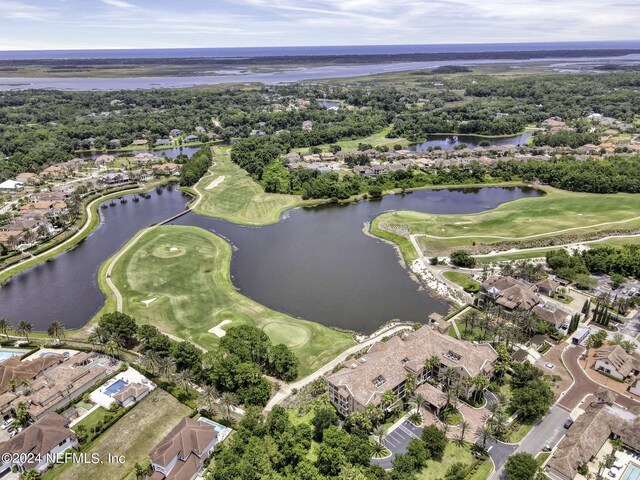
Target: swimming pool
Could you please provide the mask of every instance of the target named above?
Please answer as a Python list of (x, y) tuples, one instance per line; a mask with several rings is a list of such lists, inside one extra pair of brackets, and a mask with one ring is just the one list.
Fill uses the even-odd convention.
[(118, 392), (124, 388), (127, 384), (127, 382), (126, 381), (122, 379), (118, 379), (118, 380), (105, 389), (105, 394), (106, 394), (110, 396)]
[(213, 426), (216, 431), (220, 432), (226, 429), (227, 427), (204, 417), (202, 417), (198, 419), (198, 421), (209, 424), (209, 425)]
[(625, 472), (621, 480), (640, 480), (640, 467), (633, 463), (630, 463)]
[(17, 352), (10, 351), (0, 350), (0, 362), (2, 362), (10, 358), (15, 355), (19, 355), (19, 353)]

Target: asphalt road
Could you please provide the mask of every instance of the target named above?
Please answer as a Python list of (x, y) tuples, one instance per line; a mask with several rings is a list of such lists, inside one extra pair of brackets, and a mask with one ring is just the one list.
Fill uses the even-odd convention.
[[(507, 457), (512, 454), (525, 452), (536, 456), (547, 445), (553, 448), (563, 437), (567, 431), (563, 426), (566, 420), (570, 417), (568, 411), (556, 405), (551, 408), (549, 412), (540, 422), (523, 440), (519, 445), (512, 445), (513, 449), (507, 455)], [(503, 472), (502, 467), (507, 458), (505, 457), (500, 465), (494, 460), (496, 467), (496, 472), (492, 477), (493, 480), (501, 478)], [(494, 458), (493, 451), (489, 451), (493, 460)]]

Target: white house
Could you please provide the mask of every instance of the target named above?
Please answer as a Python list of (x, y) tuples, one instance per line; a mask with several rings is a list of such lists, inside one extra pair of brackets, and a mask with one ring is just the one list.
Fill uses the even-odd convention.
[(619, 345), (613, 345), (600, 348), (596, 351), (594, 356), (595, 360), (594, 369), (620, 380), (623, 380), (632, 375), (636, 375), (640, 370), (640, 359), (633, 355), (629, 354)]
[(0, 192), (15, 192), (23, 189), (24, 187), (24, 183), (20, 181), (12, 180), (7, 180), (1, 183), (0, 184)]

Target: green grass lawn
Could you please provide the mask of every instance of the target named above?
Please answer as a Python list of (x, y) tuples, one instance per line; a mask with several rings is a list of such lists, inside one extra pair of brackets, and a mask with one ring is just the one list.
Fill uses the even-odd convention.
[[(238, 293), (230, 281), (231, 246), (221, 238), (203, 229), (184, 226), (162, 226), (147, 232), (119, 259), (112, 272), (112, 279), (123, 297), (123, 310), (137, 319), (139, 323), (153, 324), (162, 330), (209, 349), (216, 348), (220, 338), (207, 331), (224, 320), (232, 321), (223, 328), (243, 324), (251, 324), (262, 328), (275, 343), (283, 343), (291, 347), (300, 360), (301, 377), (309, 374), (355, 343), (349, 334), (338, 332), (316, 323), (298, 319), (269, 309)], [(157, 298), (146, 306), (141, 301)]]
[[(120, 479), (126, 476), (133, 470), (136, 463), (142, 463), (147, 459), (150, 452), (169, 432), (179, 421), (190, 413), (190, 409), (159, 388), (143, 400), (95, 441), (87, 452), (89, 456), (94, 453), (99, 454), (104, 464), (87, 464), (77, 463), (61, 466), (46, 474), (45, 479), (76, 480), (109, 480)], [(124, 455), (126, 460), (123, 464), (106, 464), (107, 454), (118, 455)]]
[(98, 422), (104, 422), (106, 417), (109, 416), (110, 412), (104, 408), (100, 407), (75, 425), (75, 429), (76, 428), (81, 425), (85, 427), (88, 432), (92, 432), (94, 428)]
[[(265, 193), (262, 187), (257, 183), (242, 169), (231, 161), (228, 147), (216, 147), (214, 151), (214, 159), (215, 165), (210, 169), (215, 175), (204, 178), (196, 185), (195, 190), (204, 197), (195, 209), (196, 213), (225, 219), (237, 223), (255, 225), (261, 225), (277, 222), (282, 212), (299, 204), (304, 204), (300, 196), (273, 194)], [(211, 189), (206, 188), (218, 178), (224, 176), (224, 180)]]
[(470, 275), (462, 272), (447, 271), (443, 273), (443, 276), (449, 280), (461, 286), (465, 290), (476, 287), (478, 287), (481, 285), (476, 281), (471, 279)]
[(524, 439), (529, 432), (533, 429), (533, 425), (529, 423), (522, 423), (511, 435), (508, 442), (514, 443), (518, 443)]
[(490, 476), (493, 470), (493, 463), (488, 459), (482, 463), (480, 467), (468, 480), (487, 480)]
[(470, 467), (473, 462), (473, 457), (471, 453), (469, 443), (462, 446), (455, 442), (449, 441), (447, 444), (442, 461), (438, 462), (433, 460), (429, 460), (426, 467), (416, 475), (417, 480), (439, 480), (444, 479), (447, 469), (455, 463), (462, 463), (466, 464)]
[[(492, 210), (474, 214), (429, 214), (412, 211), (402, 211), (385, 213), (374, 220), (374, 225), (378, 225), (381, 221), (408, 227), (411, 234), (427, 234), (438, 238), (418, 237), (420, 247), (427, 255), (444, 254), (458, 248), (469, 247), (473, 242), (492, 243), (522, 239), (527, 236), (535, 235), (539, 238), (560, 234), (561, 230), (572, 229), (565, 233), (573, 235), (590, 232), (617, 229), (630, 229), (640, 227), (640, 219), (630, 220), (639, 216), (640, 206), (640, 195), (626, 194), (601, 195), (563, 191), (549, 187), (542, 187), (547, 194), (543, 197), (521, 199), (506, 203)], [(599, 226), (600, 223), (628, 221), (628, 222)], [(400, 245), (403, 249), (412, 248), (405, 243)], [(544, 252), (539, 252), (537, 256), (543, 256)], [(416, 254), (408, 252), (409, 256)]]
[[(350, 140), (339, 141), (334, 144), (341, 145), (342, 151), (349, 152), (358, 150), (358, 146), (360, 143), (373, 145), (374, 149), (377, 146), (388, 146), (391, 150), (395, 144), (406, 146), (411, 142), (404, 138), (393, 138), (395, 139), (386, 138), (386, 135), (391, 131), (391, 127), (387, 127), (381, 131), (366, 137)], [(330, 144), (325, 144), (319, 146), (324, 153), (329, 151)], [(304, 148), (300, 149), (294, 149), (295, 152), (305, 153), (309, 153), (309, 148)]]

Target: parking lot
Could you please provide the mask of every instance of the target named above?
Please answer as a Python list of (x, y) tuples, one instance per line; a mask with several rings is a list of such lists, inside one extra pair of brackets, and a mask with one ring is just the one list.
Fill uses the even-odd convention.
[(383, 441), (384, 446), (392, 453), (390, 457), (379, 459), (373, 459), (371, 462), (385, 469), (388, 469), (392, 467), (391, 463), (396, 454), (406, 452), (406, 447), (412, 438), (419, 438), (421, 434), (422, 428), (415, 426), (406, 420), (387, 435)]

